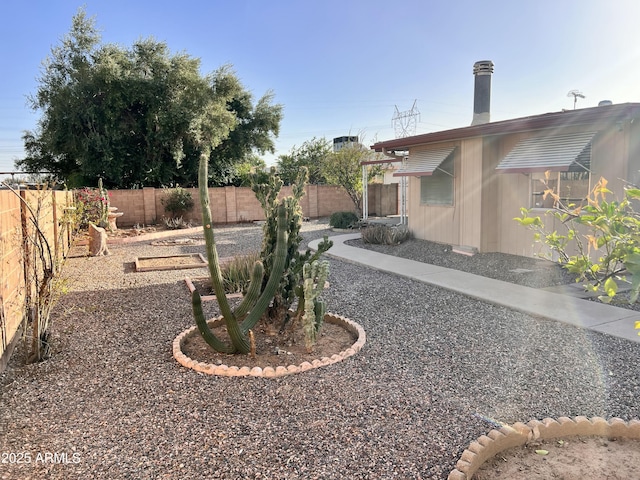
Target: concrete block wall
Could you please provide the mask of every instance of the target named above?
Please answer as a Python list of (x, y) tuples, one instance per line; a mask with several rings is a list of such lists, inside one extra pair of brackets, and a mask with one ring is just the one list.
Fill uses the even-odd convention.
[[(110, 204), (124, 214), (117, 221), (118, 225), (128, 227), (137, 224), (153, 224), (161, 222), (163, 217), (169, 217), (162, 204), (162, 200), (166, 193), (164, 189), (145, 188), (136, 190), (111, 190)], [(209, 188), (209, 198), (214, 224), (248, 222), (265, 219), (262, 209), (251, 188), (246, 187), (229, 187)], [(356, 211), (353, 203), (342, 187), (321, 185), (308, 185), (301, 203), (304, 216), (312, 218), (326, 217), (337, 211)], [(397, 185), (369, 185), (370, 211), (372, 204), (376, 205), (375, 214), (381, 216), (397, 214)], [(194, 200), (194, 208), (184, 216), (186, 220), (201, 223), (202, 215), (197, 188), (188, 189)], [(293, 189), (289, 186), (284, 186), (281, 192), (281, 196), (291, 195)]]
[[(355, 206), (345, 191), (341, 187), (333, 186), (319, 186), (317, 194), (317, 217), (324, 217), (329, 216), (333, 213), (339, 211), (355, 211)], [(361, 214), (361, 212), (357, 212), (356, 213)]]

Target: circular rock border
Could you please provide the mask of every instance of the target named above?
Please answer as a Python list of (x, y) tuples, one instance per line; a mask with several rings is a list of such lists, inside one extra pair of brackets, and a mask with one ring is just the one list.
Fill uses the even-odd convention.
[(482, 435), (465, 449), (457, 463), (455, 469), (450, 472), (447, 480), (469, 480), (485, 462), (505, 450), (516, 447), (522, 446), (531, 441), (555, 439), (563, 437), (582, 436), (600, 436), (610, 438), (617, 438), (640, 439), (640, 420), (635, 419), (627, 422), (619, 418), (612, 418), (608, 421), (600, 417), (587, 418), (581, 415), (573, 418), (561, 417), (556, 420), (551, 418), (546, 418), (541, 421), (532, 420), (525, 424), (518, 422), (510, 426), (506, 425), (498, 429), (491, 430), (487, 435)]
[[(186, 337), (196, 330), (196, 326), (191, 327), (178, 335), (173, 342), (173, 356), (183, 366), (205, 374), (223, 376), (245, 376), (274, 378), (306, 371), (339, 362), (359, 352), (366, 342), (366, 335), (364, 329), (357, 323), (345, 317), (331, 313), (326, 313), (323, 321), (341, 326), (357, 337), (355, 342), (352, 346), (341, 352), (330, 357), (323, 357), (312, 362), (305, 361), (298, 365), (292, 365), (272, 367), (244, 367), (232, 366), (224, 364), (218, 365), (195, 361), (182, 352), (182, 344)], [(223, 321), (221, 316), (209, 321), (213, 323)]]

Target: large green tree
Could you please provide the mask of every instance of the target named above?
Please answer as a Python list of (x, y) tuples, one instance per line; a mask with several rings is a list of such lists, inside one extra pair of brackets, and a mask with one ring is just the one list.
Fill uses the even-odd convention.
[[(343, 187), (354, 204), (356, 211), (360, 212), (362, 209), (363, 187), (362, 176), (362, 166), (360, 162), (379, 159), (380, 155), (376, 154), (360, 143), (349, 143), (339, 150), (328, 155), (322, 165), (322, 173), (329, 184), (337, 185)], [(374, 176), (380, 171), (379, 167), (373, 167), (369, 175)]]
[(282, 113), (281, 105), (272, 105), (273, 95), (270, 91), (253, 105), (252, 96), (243, 86), (231, 68), (227, 66), (205, 76), (200, 74), (200, 60), (183, 53), (172, 55), (166, 44), (152, 39), (142, 39), (128, 49), (109, 44), (102, 45), (93, 19), (81, 9), (73, 18), (71, 30), (52, 51), (44, 63), (37, 92), (30, 98), (32, 109), (43, 112), (37, 128), (24, 134), (26, 158), (15, 163), (18, 167), (30, 171), (48, 171), (72, 186), (94, 184), (100, 176), (107, 186), (124, 188), (178, 184), (194, 186), (197, 182), (197, 163), (202, 151), (210, 157), (210, 178), (213, 184), (232, 183), (238, 165), (255, 152), (274, 151), (273, 136), (278, 134)]
[(306, 167), (309, 173), (309, 184), (322, 184), (327, 183), (326, 179), (322, 172), (322, 166), (325, 160), (332, 152), (332, 147), (330, 142), (324, 138), (315, 138), (306, 141), (299, 147), (294, 146), (289, 154), (280, 155), (277, 162), (278, 175), (286, 186), (294, 183), (297, 177), (301, 167)]

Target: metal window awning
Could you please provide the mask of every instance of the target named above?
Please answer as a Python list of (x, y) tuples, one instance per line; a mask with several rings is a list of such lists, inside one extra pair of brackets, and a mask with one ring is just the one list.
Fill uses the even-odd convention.
[(403, 167), (393, 174), (394, 177), (405, 176), (429, 176), (452, 154), (456, 147), (450, 147), (424, 151), (420, 151), (409, 155), (406, 163)]
[(568, 171), (573, 164), (583, 164), (590, 155), (592, 141), (597, 132), (581, 132), (576, 133), (529, 138), (518, 142), (511, 152), (499, 163), (496, 169), (499, 173), (526, 173), (550, 171)]

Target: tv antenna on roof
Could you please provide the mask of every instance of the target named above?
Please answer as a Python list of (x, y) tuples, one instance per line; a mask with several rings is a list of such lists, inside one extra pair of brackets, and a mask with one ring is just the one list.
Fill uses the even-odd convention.
[(395, 112), (392, 121), (394, 126), (396, 139), (414, 135), (416, 131), (418, 119), (420, 115), (417, 106), (417, 99), (415, 99), (411, 110), (400, 112), (397, 106), (395, 106)]
[(574, 110), (575, 110), (578, 97), (583, 99), (586, 98), (584, 94), (578, 90), (570, 90), (567, 95), (567, 97), (573, 97), (574, 99)]

